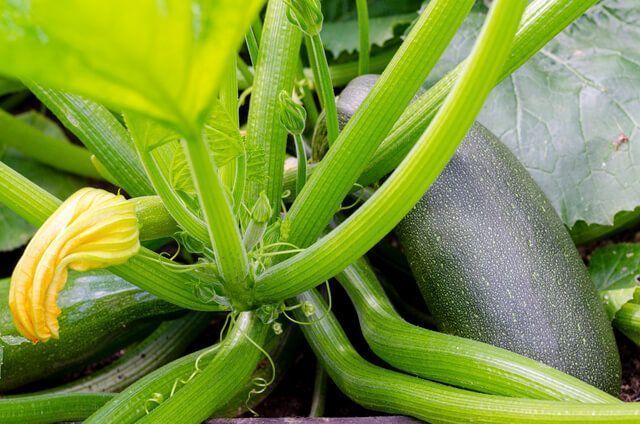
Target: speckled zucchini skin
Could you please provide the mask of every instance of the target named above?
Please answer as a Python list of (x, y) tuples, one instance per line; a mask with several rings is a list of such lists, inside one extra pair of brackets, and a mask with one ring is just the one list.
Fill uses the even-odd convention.
[(34, 345), (22, 338), (14, 327), (8, 305), (9, 278), (0, 280), (0, 344), (4, 354), (0, 377), (0, 393), (5, 393), (35, 381), (42, 381), (64, 373), (76, 371), (93, 361), (107, 356), (151, 332), (162, 319), (177, 313), (178, 308), (132, 285), (119, 277), (102, 270), (83, 273), (70, 272), (69, 278), (57, 302), (62, 310), (60, 318), (60, 339)]
[(620, 362), (612, 329), (585, 267), (565, 227), (542, 192), (508, 148), (484, 127), (476, 122), (448, 165), (427, 193), (396, 229), (427, 304), (442, 331), (496, 345), (535, 359), (568, 373), (614, 395), (620, 391)]

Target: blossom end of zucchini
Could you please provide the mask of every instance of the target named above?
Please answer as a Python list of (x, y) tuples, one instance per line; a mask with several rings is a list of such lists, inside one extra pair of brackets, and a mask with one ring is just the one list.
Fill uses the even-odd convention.
[(61, 204), (36, 233), (25, 249), (12, 274), (9, 298), (9, 304), (14, 323), (21, 334), (34, 343), (59, 338), (59, 327), (58, 318), (62, 311), (56, 303), (59, 294), (66, 282), (69, 269), (82, 272), (124, 263), (140, 249), (139, 230), (134, 204), (123, 197), (100, 189), (85, 188), (78, 191)]

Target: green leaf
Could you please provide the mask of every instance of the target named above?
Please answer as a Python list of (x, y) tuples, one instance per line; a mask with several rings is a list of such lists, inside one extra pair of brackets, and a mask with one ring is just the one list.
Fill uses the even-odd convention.
[(0, 0), (0, 73), (85, 95), (114, 107), (138, 112), (167, 123), (184, 132), (193, 132), (203, 125), (216, 92), (224, 68), (239, 46), (249, 24), (259, 10), (263, 0), (242, 0), (233, 2), (221, 0), (113, 0), (98, 2), (79, 0)]
[[(424, 0), (396, 0), (392, 1), (386, 0), (367, 0), (369, 17), (380, 17), (405, 14), (418, 11), (424, 2)], [(325, 23), (329, 22), (349, 20), (357, 20), (357, 11), (356, 2), (352, 0), (322, 0), (322, 9)]]
[[(640, 111), (638, 105), (640, 98), (640, 27), (636, 24), (640, 18), (640, 2), (629, 0), (603, 0), (571, 25), (496, 89), (486, 103), (479, 120), (506, 143), (524, 164), (551, 201), (566, 225), (571, 227), (578, 221), (610, 225), (617, 212), (634, 210), (640, 203), (640, 187), (636, 183), (640, 178)], [(484, 16), (476, 9), (434, 73), (438, 76), (466, 55)]]
[[(60, 198), (65, 198), (86, 184), (86, 180), (53, 169), (21, 155), (12, 150), (8, 150), (2, 157), (2, 161), (38, 185)], [(22, 246), (28, 241), (35, 232), (35, 228), (18, 215), (0, 203), (0, 252), (10, 251)]]
[(619, 309), (626, 303), (633, 298), (636, 290), (640, 285), (640, 244), (624, 243), (597, 248), (592, 254), (589, 270), (593, 281), (604, 303), (609, 316), (613, 318)]
[[(418, 12), (424, 0), (400, 0), (391, 2), (384, 0), (368, 0), (369, 30), (370, 45), (382, 47), (392, 40), (400, 40), (405, 30), (418, 16)], [(359, 40), (356, 2), (352, 0), (331, 0), (322, 2), (322, 8), (324, 16), (324, 23), (321, 35), (325, 49), (332, 54), (335, 59), (344, 53), (353, 53), (359, 51)]]
[[(321, 35), (325, 49), (331, 53), (335, 59), (343, 53), (354, 53), (359, 51), (359, 43), (358, 22), (354, 19), (325, 23), (322, 30)], [(370, 45), (382, 47), (389, 41), (398, 38), (403, 34), (405, 29), (418, 17), (416, 13), (403, 14), (370, 18), (369, 22), (370, 38)]]

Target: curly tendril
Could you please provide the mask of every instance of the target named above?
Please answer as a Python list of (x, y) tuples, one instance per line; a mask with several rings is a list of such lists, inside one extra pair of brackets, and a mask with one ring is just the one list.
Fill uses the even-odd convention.
[(56, 303), (58, 295), (66, 283), (69, 268), (81, 272), (123, 263), (139, 251), (139, 230), (134, 204), (120, 195), (115, 195), (100, 189), (85, 188), (78, 191), (61, 204), (36, 233), (26, 248), (12, 275), (9, 297), (9, 303), (14, 323), (21, 334), (33, 342), (59, 338), (58, 316), (62, 312)]

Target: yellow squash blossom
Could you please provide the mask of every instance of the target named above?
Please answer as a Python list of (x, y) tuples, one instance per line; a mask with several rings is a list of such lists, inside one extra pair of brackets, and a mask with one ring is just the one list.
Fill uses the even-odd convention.
[(79, 272), (124, 263), (139, 250), (139, 233), (134, 204), (123, 197), (100, 189), (84, 188), (73, 194), (47, 220), (36, 233), (26, 248), (12, 275), (9, 297), (9, 303), (14, 323), (22, 335), (35, 343), (59, 337), (58, 315), (62, 312), (56, 303), (58, 295), (65, 285), (69, 268)]

